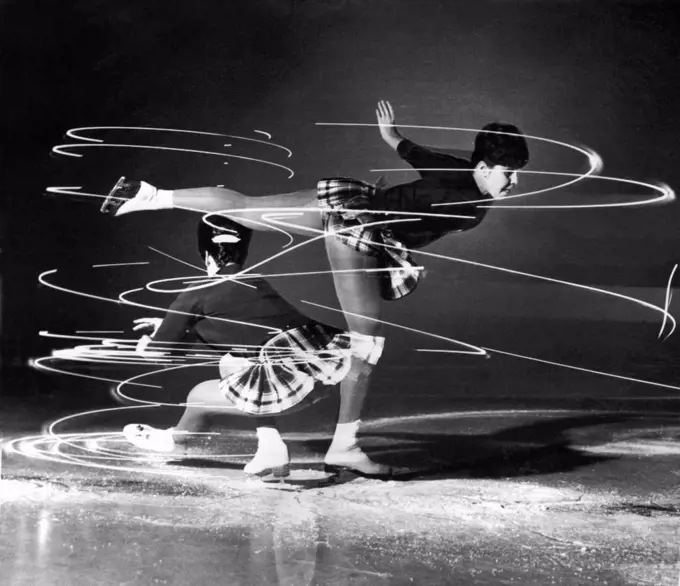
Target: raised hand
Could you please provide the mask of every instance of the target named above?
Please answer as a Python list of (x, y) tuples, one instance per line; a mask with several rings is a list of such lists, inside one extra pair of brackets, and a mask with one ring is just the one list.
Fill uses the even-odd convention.
[(395, 125), (395, 117), (393, 109), (389, 101), (380, 100), (376, 109), (376, 114), (381, 133), (395, 130), (394, 123)]
[(376, 115), (380, 132), (383, 139), (386, 143), (396, 150), (399, 143), (403, 138), (396, 128), (394, 111), (389, 101), (382, 100), (378, 102), (376, 110)]

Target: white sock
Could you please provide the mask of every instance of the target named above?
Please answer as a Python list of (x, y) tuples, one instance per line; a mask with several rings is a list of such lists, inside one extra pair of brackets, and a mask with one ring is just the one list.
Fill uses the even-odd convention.
[(157, 192), (157, 188), (150, 184), (144, 181), (140, 181), (140, 187), (137, 193), (137, 197), (144, 200), (150, 200), (154, 198)]
[(269, 445), (278, 443), (280, 444), (284, 443), (277, 429), (272, 427), (257, 427), (256, 432), (258, 439), (258, 445)]
[(174, 190), (166, 190), (158, 189), (156, 195), (157, 203), (159, 207), (165, 209), (169, 209), (173, 207), (173, 196)]
[(332, 448), (347, 448), (357, 445), (357, 434), (361, 420), (357, 420), (349, 423), (338, 423), (333, 437), (332, 444)]

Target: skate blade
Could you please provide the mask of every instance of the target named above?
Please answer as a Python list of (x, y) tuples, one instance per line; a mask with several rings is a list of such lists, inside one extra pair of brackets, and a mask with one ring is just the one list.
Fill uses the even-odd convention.
[(290, 466), (288, 465), (266, 468), (254, 473), (246, 473), (248, 477), (257, 478), (264, 481), (282, 481), (290, 476)]
[(100, 209), (101, 213), (113, 215), (129, 198), (127, 197), (120, 197), (115, 195), (125, 180), (123, 175), (116, 183), (107, 196)]
[(373, 479), (386, 481), (392, 479), (394, 475), (393, 469), (389, 468), (386, 472), (374, 474), (369, 474), (348, 466), (324, 464), (324, 472), (339, 478), (346, 477), (360, 477), (368, 479)]

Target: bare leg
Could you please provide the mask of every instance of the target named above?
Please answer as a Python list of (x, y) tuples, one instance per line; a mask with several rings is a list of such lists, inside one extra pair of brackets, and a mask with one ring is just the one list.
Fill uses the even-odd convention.
[[(326, 465), (333, 468), (348, 468), (360, 473), (375, 476), (390, 474), (390, 467), (374, 462), (358, 447), (357, 436), (361, 413), (369, 386), (372, 365), (357, 357), (353, 357), (350, 372), (341, 383), (340, 394), (340, 406), (337, 425), (331, 445), (325, 458)], [(350, 331), (369, 336), (379, 336), (382, 329), (379, 319), (381, 314), (381, 299), (378, 278), (375, 273), (357, 272), (333, 273), (336, 292), (347, 321)], [(378, 268), (377, 259), (363, 255), (351, 249), (334, 237), (330, 237), (325, 240), (331, 267), (334, 271)]]
[[(201, 212), (243, 210), (235, 213), (231, 218), (249, 228), (262, 231), (273, 231), (272, 223), (261, 216), (280, 208), (299, 208), (288, 210), (282, 210), (282, 214), (289, 210), (291, 215), (280, 220), (292, 225), (279, 227), (302, 236), (314, 236), (320, 234), (322, 229), (321, 216), (317, 201), (315, 189), (259, 197), (246, 195), (229, 189), (208, 187), (195, 189), (182, 189), (173, 191), (172, 196), (173, 208), (183, 208)], [(260, 211), (248, 211), (252, 208), (268, 208)]]
[(192, 389), (187, 398), (187, 406), (179, 422), (174, 428), (175, 432), (196, 433), (201, 432), (208, 428), (210, 416), (221, 414), (241, 414), (224, 395), (219, 387), (220, 380), (216, 379), (200, 383)]
[[(312, 236), (320, 234), (322, 230), (320, 210), (318, 206), (316, 189), (309, 189), (287, 193), (262, 196), (250, 196), (230, 189), (214, 187), (201, 187), (203, 188), (181, 189), (168, 192), (172, 207), (205, 213), (234, 210), (245, 210), (235, 213), (232, 219), (252, 229), (263, 231), (274, 231), (269, 221), (262, 218), (262, 214), (271, 213), (280, 208), (297, 208), (283, 211), (289, 211), (291, 215), (280, 219), (295, 226), (283, 228), (299, 235)], [(267, 208), (260, 211), (247, 211), (253, 208)]]
[[(241, 414), (224, 395), (219, 387), (220, 381), (216, 379), (203, 382), (192, 389), (187, 398), (187, 403), (193, 403), (187, 406), (182, 417), (173, 430), (176, 443), (183, 443), (180, 438), (185, 434), (198, 433), (204, 431), (209, 424), (209, 417), (227, 413), (232, 414)], [(254, 459), (245, 466), (244, 471), (248, 474), (260, 476), (273, 475), (277, 477), (284, 477), (289, 475), (289, 460), (288, 449), (279, 434), (276, 418), (272, 417), (258, 418), (256, 431), (258, 440), (258, 449)]]
[[(336, 292), (350, 331), (371, 336), (379, 336), (382, 330), (380, 320), (382, 300), (380, 296), (378, 276), (374, 273), (358, 272), (334, 272), (333, 276)], [(368, 389), (371, 366), (358, 359), (354, 359), (348, 376), (342, 381), (340, 392), (341, 397), (338, 423), (350, 423), (359, 419)], [(344, 271), (362, 269), (373, 269), (378, 267), (377, 259), (360, 254), (347, 246), (334, 237), (330, 237), (325, 240), (331, 267), (334, 271)]]

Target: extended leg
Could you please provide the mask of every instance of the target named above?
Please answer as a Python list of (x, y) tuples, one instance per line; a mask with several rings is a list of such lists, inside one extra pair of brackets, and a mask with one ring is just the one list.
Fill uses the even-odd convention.
[(190, 434), (201, 432), (205, 428), (209, 416), (218, 413), (223, 413), (227, 411), (231, 413), (239, 413), (220, 391), (219, 386), (220, 381), (216, 379), (203, 382), (192, 389), (187, 398), (187, 402), (191, 404), (186, 407), (182, 417), (176, 426), (168, 429), (158, 429), (145, 424), (131, 424), (124, 427), (123, 432), (128, 441), (141, 448), (161, 452), (171, 452), (176, 448), (176, 443), (187, 444), (190, 440)]
[[(121, 178), (111, 191), (102, 206), (102, 212), (120, 215), (137, 211), (147, 211), (165, 209), (182, 209), (202, 213), (235, 210), (243, 210), (234, 213), (233, 219), (252, 229), (268, 231), (274, 230), (269, 222), (262, 218), (262, 214), (271, 213), (282, 208), (296, 208), (280, 211), (291, 215), (281, 219), (294, 225), (285, 229), (297, 234), (309, 236), (321, 232), (321, 221), (315, 188), (287, 193), (264, 196), (251, 196), (229, 189), (217, 187), (207, 187), (172, 190), (160, 190), (146, 182), (132, 181)], [(264, 210), (254, 211), (258, 208), (265, 208)]]
[(189, 434), (204, 431), (209, 425), (209, 419), (212, 415), (228, 413), (235, 414), (240, 413), (224, 395), (219, 388), (219, 380), (215, 379), (200, 383), (191, 390), (186, 399), (187, 406), (180, 420), (173, 429), (176, 432)]

